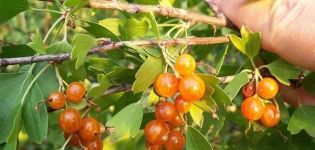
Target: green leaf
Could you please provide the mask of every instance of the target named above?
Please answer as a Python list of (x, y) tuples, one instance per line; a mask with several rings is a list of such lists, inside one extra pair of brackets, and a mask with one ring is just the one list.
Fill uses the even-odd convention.
[(149, 56), (145, 62), (142, 65), (138, 71), (136, 75), (136, 79), (134, 83), (133, 82), (132, 90), (136, 93), (144, 91), (153, 83), (157, 76), (163, 72), (165, 64), (161, 58), (157, 58), (155, 57)]
[[(42, 65), (40, 64), (37, 65), (33, 64), (32, 66), (28, 65), (24, 65), (20, 70), (22, 72), (13, 74), (5, 73), (0, 74), (0, 84), (5, 86), (0, 87), (1, 98), (0, 101), (4, 104), (0, 106), (0, 123), (1, 127), (0, 138), (0, 143), (6, 142), (12, 142), (17, 139), (17, 137), (21, 128), (21, 117), (25, 118), (26, 117), (33, 120), (26, 123), (24, 119), (24, 121), (26, 132), (30, 134), (29, 136), (31, 141), (38, 143), (42, 142), (46, 138), (47, 132), (47, 111), (43, 107), (40, 113), (35, 113), (29, 109), (35, 109), (35, 103), (43, 99), (43, 91), (48, 92), (48, 90), (38, 90), (38, 85), (42, 88), (49, 86), (40, 86), (42, 80), (41, 76), (45, 75), (45, 71), (46, 71), (50, 71), (51, 67), (45, 65), (45, 69), (43, 68), (36, 68)], [(51, 76), (45, 76), (46, 81), (45, 84), (50, 84), (50, 81), (55, 81), (55, 76), (52, 80)], [(38, 76), (37, 80), (33, 77)], [(41, 72), (37, 71), (37, 69), (41, 70)], [(34, 118), (39, 120), (34, 121)], [(23, 107), (23, 113), (21, 112)], [(39, 73), (41, 73), (39, 77)], [(52, 86), (56, 84), (50, 85)]]
[(122, 19), (116, 18), (107, 18), (103, 20), (101, 20), (97, 23), (100, 23), (98, 24), (112, 32), (114, 34), (118, 36), (120, 36), (121, 35), (119, 29), (119, 27), (122, 21), (120, 20)]
[(212, 87), (208, 86), (206, 86), (206, 90), (205, 95), (202, 99), (203, 100), (198, 101), (194, 101), (193, 104), (201, 109), (206, 112), (215, 112), (217, 109), (217, 105), (213, 98), (211, 97), (214, 92), (214, 89)]
[(206, 137), (207, 137), (211, 139), (215, 139), (219, 134), (225, 122), (225, 118), (224, 109), (217, 109), (219, 110), (215, 113), (216, 117), (213, 116), (213, 113), (204, 113), (205, 118), (204, 121), (202, 129), (200, 129), (201, 134), (202, 133), (205, 133)]
[(207, 74), (197, 74), (205, 83), (207, 85), (211, 86), (218, 85), (220, 83), (220, 79), (217, 78), (217, 77)]
[(63, 40), (58, 42), (57, 42), (49, 46), (46, 51), (47, 51), (48, 54), (54, 54), (63, 53), (70, 52), (72, 48), (73, 47), (69, 44), (67, 40)]
[(305, 90), (310, 93), (313, 93), (314, 95), (315, 91), (315, 84), (314, 86), (315, 80), (315, 73), (313, 72), (304, 77), (303, 82), (302, 80), (302, 85)]
[(260, 44), (261, 34), (257, 32), (253, 32), (248, 29), (244, 26), (241, 29), (241, 34), (242, 38), (232, 34), (230, 35), (230, 39), (234, 46), (241, 52), (247, 56), (251, 59), (252, 59), (257, 55), (258, 55), (260, 48)]
[(104, 26), (102, 26), (96, 23), (88, 21), (84, 21), (89, 25), (87, 26), (83, 26), (83, 28), (97, 38), (109, 38), (114, 41), (120, 41), (120, 39), (112, 32)]
[(33, 49), (40, 54), (46, 54), (46, 50), (45, 45), (41, 36), (38, 30), (37, 29), (37, 34), (34, 34), (31, 36), (32, 42), (28, 43), (28, 47), (29, 46)]
[(48, 125), (48, 117), (47, 113), (46, 106), (42, 104), (42, 105), (39, 106), (39, 111), (36, 111), (35, 107), (40, 100), (41, 102), (44, 98), (42, 91), (39, 86), (38, 84), (34, 84), (33, 88), (32, 88), (28, 97), (28, 102), (23, 106), (22, 117), (24, 127), (30, 139), (34, 142), (38, 144), (42, 144), (40, 143), (47, 137)]
[(88, 95), (87, 93), (88, 97), (90, 97), (95, 98), (101, 96), (104, 91), (109, 88), (112, 84), (107, 78), (106, 75), (102, 74), (99, 74), (97, 77), (98, 85), (94, 87), (89, 91), (88, 90)]
[(112, 127), (116, 129), (112, 135), (112, 137), (116, 140), (117, 140), (121, 138), (125, 135), (127, 134), (131, 136), (132, 137), (136, 136), (140, 128), (142, 120), (143, 114), (143, 110), (140, 104), (141, 103), (134, 103), (129, 105), (120, 111), (109, 120), (108, 121), (106, 124), (107, 127)]
[(276, 98), (276, 100), (279, 107), (280, 112), (281, 122), (285, 124), (288, 124), (290, 117), (290, 115), (286, 106), (285, 105), (284, 101), (282, 100), (280, 96)]
[(192, 127), (188, 127), (188, 129), (185, 134), (186, 136), (186, 149), (189, 150), (212, 150), (211, 144), (209, 142), (202, 134), (201, 132), (196, 129)]
[(310, 136), (315, 137), (315, 128), (314, 124), (315, 116), (315, 107), (313, 106), (299, 106), (301, 107), (297, 108), (290, 118), (289, 123), (287, 128), (291, 133), (292, 134), (296, 134), (300, 132), (301, 130), (305, 130)]
[(227, 44), (225, 50), (223, 51), (219, 51), (217, 57), (216, 55), (216, 59), (219, 59), (216, 64), (215, 66), (216, 70), (216, 74), (217, 76), (220, 72), (225, 59), (229, 48), (229, 44)]
[(282, 59), (279, 59), (271, 63), (266, 66), (268, 68), (272, 75), (276, 77), (279, 82), (286, 85), (290, 85), (290, 83), (289, 79), (298, 79), (301, 72), (301, 70), (297, 68), (297, 67), (289, 63)]
[(246, 84), (249, 82), (248, 73), (243, 71), (244, 72), (240, 72), (238, 75), (237, 74), (234, 78), (224, 89), (224, 90), (231, 100), (233, 100), (238, 93), (241, 88)]
[(0, 53), (0, 57), (5, 58), (21, 57), (26, 56), (31, 56), (35, 54), (35, 52), (32, 48), (27, 45), (23, 44), (19, 44), (21, 45), (9, 45), (1, 47)]
[(152, 107), (153, 106), (159, 102), (159, 97), (154, 91), (154, 89), (152, 89), (147, 97), (146, 101), (146, 105), (149, 107)]
[(74, 37), (73, 42), (74, 46), (71, 53), (71, 60), (75, 60), (76, 58), (76, 62), (75, 66), (77, 70), (82, 64), (83, 66), (85, 59), (85, 58), (90, 48), (91, 48), (96, 45), (96, 41), (90, 36), (85, 34), (76, 34)]
[(154, 12), (150, 12), (149, 14), (148, 12), (148, 16), (147, 14), (149, 22), (151, 26), (156, 38), (159, 40), (161, 38), (157, 22), (155, 17), (153, 13)]
[(0, 25), (9, 20), (13, 17), (20, 13), (29, 9), (29, 4), (27, 0), (1, 0), (0, 3)]
[(30, 81), (29, 76), (27, 73), (18, 73), (16, 74), (0, 74), (0, 84), (3, 85), (7, 85), (5, 86), (1, 86), (0, 88), (1, 98), (0, 102), (1, 100), (2, 105), (0, 105), (0, 124), (1, 128), (0, 137), (0, 143), (8, 142), (7, 141), (8, 137), (11, 135), (11, 131), (16, 130), (17, 126), (13, 126), (16, 119), (18, 120), (21, 116), (20, 117), (21, 113), (22, 102), (20, 101)]
[(232, 105), (232, 101), (229, 97), (221, 87), (217, 85), (216, 85), (214, 86), (213, 87), (215, 91), (213, 95), (212, 96), (212, 97), (215, 101), (221, 105), (227, 105), (225, 104)]
[(139, 20), (133, 17), (130, 18), (125, 20), (122, 26), (122, 27), (124, 34), (125, 37), (128, 41), (128, 39), (132, 39), (134, 37), (139, 37), (143, 36), (147, 33), (149, 29), (149, 25), (145, 18), (140, 20)]
[(203, 122), (204, 118), (203, 113), (204, 112), (203, 109), (199, 107), (199, 104), (198, 106), (194, 104), (195, 105), (191, 105), (191, 107), (189, 111), (192, 118), (195, 124), (196, 124), (200, 127), (202, 127)]
[(132, 84), (135, 80), (135, 78), (136, 70), (127, 68), (119, 67), (115, 67), (112, 71), (107, 74), (107, 78), (111, 81), (115, 83), (126, 84)]
[(89, 1), (87, 0), (65, 0), (64, 3), (65, 6), (68, 7), (74, 7), (76, 8), (72, 10), (72, 14), (73, 13), (77, 11), (84, 6), (85, 6), (85, 4)]

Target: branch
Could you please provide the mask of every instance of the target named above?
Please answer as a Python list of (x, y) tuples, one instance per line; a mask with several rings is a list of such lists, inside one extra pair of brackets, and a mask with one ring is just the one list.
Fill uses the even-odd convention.
[[(110, 41), (106, 43), (101, 46), (96, 47), (89, 50), (88, 55), (93, 54), (99, 52), (114, 50), (124, 47), (125, 44), (135, 46), (151, 46), (160, 44), (163, 46), (171, 46), (183, 44), (190, 45), (205, 45), (223, 43), (229, 42), (229, 41), (228, 37), (222, 36), (220, 37), (204, 37), (200, 38), (196, 37), (185, 38), (171, 39), (167, 39), (159, 41), (157, 40), (148, 40), (130, 41), (110, 42)], [(27, 64), (41, 62), (50, 61), (57, 62), (61, 62), (65, 60), (70, 59), (70, 54), (68, 53), (65, 53), (61, 54), (48, 55), (32, 56), (25, 57), (9, 58), (1, 58), (0, 61), (0, 67), (3, 67), (8, 65), (21, 64)]]
[(220, 18), (212, 17), (194, 12), (183, 9), (168, 7), (159, 6), (151, 5), (146, 5), (132, 4), (115, 1), (90, 1), (88, 5), (89, 7), (99, 9), (116, 9), (122, 11), (126, 11), (130, 13), (146, 12), (145, 13), (151, 12), (162, 15), (163, 16), (179, 18), (185, 20), (193, 22), (199, 22), (221, 27), (226, 25), (226, 20)]
[[(124, 84), (126, 85), (122, 85), (111, 88), (106, 90), (102, 95), (103, 96), (107, 96), (118, 93), (123, 92), (128, 92), (132, 91), (132, 85), (128, 84)], [(227, 83), (231, 82), (234, 78), (236, 76), (227, 76), (223, 77), (218, 77), (222, 84), (223, 83)]]

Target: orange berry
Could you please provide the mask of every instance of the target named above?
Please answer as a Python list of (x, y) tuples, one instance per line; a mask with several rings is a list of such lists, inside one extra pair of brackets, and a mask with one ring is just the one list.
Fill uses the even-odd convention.
[(84, 86), (81, 82), (73, 82), (69, 84), (66, 90), (66, 94), (67, 100), (69, 100), (71, 102), (77, 103), (82, 101), (82, 99), (83, 99), (86, 92), (86, 90)]
[(177, 131), (170, 131), (169, 136), (168, 134), (168, 139), (165, 143), (165, 149), (168, 150), (183, 150), (185, 146), (185, 138), (183, 134), (181, 132)]
[(144, 131), (145, 138), (148, 143), (155, 145), (160, 145), (164, 143), (167, 139), (167, 137), (169, 130), (166, 124), (157, 120), (153, 120), (146, 124)]
[(261, 121), (264, 126), (268, 127), (272, 127), (278, 124), (280, 120), (280, 112), (276, 106), (277, 105), (271, 104), (270, 104), (266, 106), (264, 110), (263, 116), (261, 117)]
[(99, 135), (101, 130), (101, 126), (99, 122), (95, 119), (90, 117), (86, 118), (85, 117), (82, 121), (81, 128), (80, 126), (79, 134), (80, 138), (86, 142), (92, 141)]
[(66, 109), (60, 113), (59, 118), (59, 125), (64, 132), (67, 133), (73, 133), (79, 130), (81, 125), (82, 118), (81, 117), (80, 112), (75, 109), (71, 108), (67, 109)]
[(201, 78), (194, 74), (187, 76), (185, 76), (180, 80), (179, 85), (179, 91), (181, 96), (187, 101), (192, 101), (199, 100), (204, 96), (205, 92), (205, 84), (203, 80)]
[(175, 64), (175, 68), (181, 76), (184, 76), (189, 75), (195, 72), (196, 64), (195, 60), (191, 55), (187, 54), (184, 54), (180, 55), (177, 59)]
[(178, 88), (178, 81), (175, 75), (170, 73), (162, 73), (164, 74), (160, 74), (155, 81), (155, 82), (154, 86), (155, 90), (159, 96), (166, 97), (171, 97), (177, 92)]
[(183, 113), (187, 113), (190, 109), (191, 105), (192, 105), (190, 101), (185, 101), (187, 100), (183, 99), (183, 97), (179, 95), (179, 96), (176, 97), (175, 102), (174, 102), (178, 112)]
[(49, 105), (52, 109), (59, 109), (63, 107), (64, 107), (66, 98), (64, 94), (61, 92), (54, 92), (50, 94), (47, 100), (47, 101)]
[(161, 101), (163, 102), (160, 102), (156, 105), (155, 114), (156, 119), (162, 122), (168, 122), (172, 121), (177, 113), (177, 111), (174, 105), (174, 104), (171, 103), (166, 101)]
[(258, 87), (258, 95), (263, 98), (265, 99), (269, 99), (274, 98), (277, 94), (279, 90), (279, 86), (276, 80), (275, 80), (271, 78), (264, 78), (259, 82)]
[(250, 97), (246, 99), (242, 102), (241, 109), (243, 117), (251, 121), (259, 120), (262, 116), (263, 115), (264, 107), (263, 102), (257, 97)]

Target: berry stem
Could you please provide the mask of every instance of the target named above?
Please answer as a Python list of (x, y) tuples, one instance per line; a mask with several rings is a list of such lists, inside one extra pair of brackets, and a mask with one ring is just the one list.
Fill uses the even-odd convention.
[(64, 91), (65, 89), (63, 82), (63, 80), (60, 74), (60, 73), (59, 69), (57, 65), (54, 65), (54, 66), (56, 77), (59, 83), (59, 90), (57, 91), (62, 91), (60, 90)]
[(44, 43), (46, 43), (49, 36), (55, 27), (63, 20), (65, 16), (63, 15), (61, 15), (49, 29), (45, 36), (43, 40)]

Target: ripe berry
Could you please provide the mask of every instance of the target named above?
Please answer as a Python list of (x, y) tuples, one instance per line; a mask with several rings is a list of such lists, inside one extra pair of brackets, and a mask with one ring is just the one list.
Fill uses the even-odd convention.
[(161, 145), (154, 145), (147, 142), (146, 141), (146, 146), (147, 150), (162, 150), (163, 146)]
[(86, 92), (86, 90), (83, 84), (79, 82), (73, 82), (69, 84), (66, 90), (66, 96), (69, 101), (77, 103), (81, 101), (83, 98)]
[(175, 64), (175, 68), (181, 76), (184, 76), (189, 75), (195, 72), (196, 64), (194, 59), (191, 55), (187, 54), (184, 54), (180, 55), (177, 59)]
[(275, 79), (269, 78), (264, 78), (259, 82), (258, 87), (258, 95), (263, 98), (266, 99), (270, 99), (275, 97), (278, 92), (279, 88), (277, 81), (273, 80)]
[(171, 103), (166, 101), (161, 101), (163, 102), (159, 102), (156, 107), (155, 111), (155, 115), (156, 119), (162, 122), (168, 122), (172, 121), (177, 113), (177, 111), (174, 105), (174, 104)]
[(86, 142), (92, 141), (100, 134), (101, 126), (100, 124), (96, 119), (88, 117), (89, 118), (84, 118), (82, 121), (81, 127), (79, 131), (79, 134), (80, 138)]
[(270, 104), (266, 106), (264, 110), (263, 116), (261, 118), (261, 122), (262, 122), (264, 126), (268, 127), (272, 127), (278, 124), (280, 120), (280, 112), (275, 105), (271, 104)]
[(174, 103), (175, 103), (176, 108), (178, 112), (182, 113), (186, 113), (190, 110), (191, 104), (191, 102), (187, 101), (184, 99), (183, 98), (183, 97), (179, 95), (180, 96), (177, 96)]
[[(78, 135), (79, 134), (73, 133), (72, 137), (71, 138), (68, 143), (68, 145), (74, 146), (77, 147), (75, 146), (80, 146), (80, 142), (81, 144), (80, 139)], [(67, 140), (71, 134), (69, 134), (65, 133), (64, 136), (65, 140)]]
[(165, 149), (168, 150), (182, 150), (184, 148), (185, 142), (185, 138), (183, 134), (181, 132), (177, 131), (170, 131), (170, 133), (169, 133), (167, 141), (165, 143)]
[(205, 90), (205, 84), (203, 80), (201, 78), (194, 74), (187, 76), (185, 76), (180, 80), (179, 85), (179, 91), (181, 96), (187, 101), (192, 101), (199, 100), (204, 96)]
[(253, 121), (257, 120), (261, 118), (263, 114), (264, 108), (263, 102), (257, 97), (250, 97), (246, 99), (245, 99), (242, 104), (241, 106), (241, 110), (244, 117), (245, 118), (251, 121)]
[(152, 120), (145, 126), (144, 133), (146, 141), (154, 145), (160, 145), (164, 143), (167, 139), (169, 130), (166, 124), (161, 122), (157, 120)]
[(170, 123), (170, 128), (173, 129), (183, 124), (183, 121), (180, 115), (181, 114), (177, 114), (174, 118)]
[(50, 94), (47, 100), (47, 101), (49, 105), (52, 109), (58, 109), (62, 108), (65, 104), (65, 99), (66, 99), (64, 94), (61, 92), (54, 92)]
[(93, 140), (89, 142), (84, 142), (83, 145), (87, 148), (84, 150), (102, 150), (103, 148), (103, 144), (102, 140), (98, 137)]
[(155, 90), (159, 96), (167, 97), (171, 97), (177, 92), (178, 86), (178, 81), (175, 75), (174, 74), (166, 73), (162, 73), (164, 74), (160, 74), (155, 81), (154, 88), (155, 86)]
[(73, 133), (79, 130), (79, 129), (81, 125), (82, 118), (81, 117), (80, 112), (72, 108), (68, 108), (70, 109), (65, 109), (64, 111), (60, 113), (59, 118), (59, 125), (64, 132), (67, 133)]
[(254, 82), (250, 82), (248, 83), (244, 86), (243, 86), (242, 90), (242, 94), (244, 98), (252, 97), (255, 93), (256, 92), (255, 88), (256, 90)]

